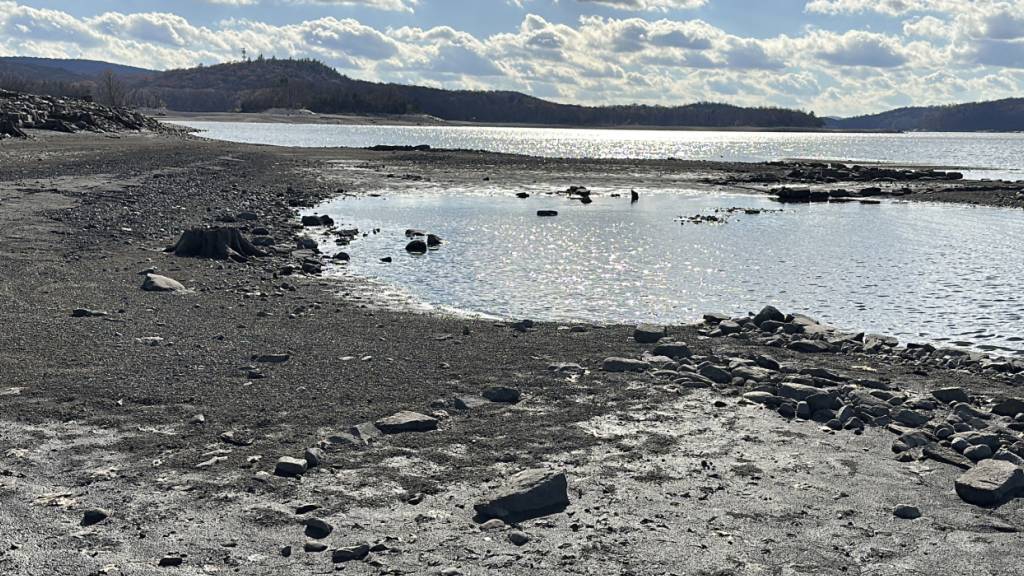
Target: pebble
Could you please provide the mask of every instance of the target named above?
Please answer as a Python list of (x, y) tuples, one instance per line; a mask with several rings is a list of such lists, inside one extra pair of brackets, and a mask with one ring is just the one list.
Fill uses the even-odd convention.
[(366, 557), (369, 553), (370, 546), (366, 543), (332, 550), (332, 562), (337, 563), (341, 563), (356, 560), (360, 560)]
[(327, 545), (323, 543), (319, 542), (311, 541), (307, 541), (304, 545), (304, 551), (308, 553), (317, 553), (325, 551), (327, 549)]
[(515, 530), (508, 533), (508, 539), (513, 545), (518, 546), (522, 546), (528, 543), (531, 539), (528, 535), (521, 531)]
[(184, 563), (184, 558), (178, 555), (166, 555), (159, 560), (158, 565), (160, 567), (175, 567), (180, 566)]
[(893, 513), (897, 518), (906, 519), (910, 520), (920, 518), (921, 516), (921, 512), (917, 507), (909, 505), (899, 505), (894, 508)]

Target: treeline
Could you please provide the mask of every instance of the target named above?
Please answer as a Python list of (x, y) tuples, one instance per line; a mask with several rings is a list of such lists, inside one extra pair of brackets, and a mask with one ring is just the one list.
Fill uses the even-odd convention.
[(902, 108), (882, 113), (829, 121), (828, 126), (845, 129), (860, 129), (914, 131), (1024, 131), (1024, 98), (1011, 98), (995, 101), (926, 107), (916, 107)]
[[(778, 108), (744, 108), (725, 104), (703, 103), (674, 106), (624, 105), (597, 107), (559, 104), (512, 91), (446, 90), (426, 87), (370, 82), (352, 79), (315, 60), (276, 59), (260, 57), (253, 60), (147, 74), (132, 74), (121, 76), (125, 103), (132, 106), (159, 107), (188, 112), (259, 112), (275, 108), (306, 109), (319, 113), (359, 114), (425, 114), (452, 121), (597, 126), (633, 125), (640, 126), (776, 127), (818, 128), (824, 123), (812, 113)], [(100, 83), (110, 93), (110, 77)]]

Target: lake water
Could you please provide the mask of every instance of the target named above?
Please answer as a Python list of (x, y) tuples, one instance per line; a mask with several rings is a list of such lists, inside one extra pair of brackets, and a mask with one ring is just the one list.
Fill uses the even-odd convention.
[[(1024, 242), (1024, 219), (1020, 211), (930, 204), (844, 204), (780, 205), (760, 196), (673, 190), (642, 190), (639, 203), (603, 194), (588, 206), (564, 197), (536, 194), (552, 187), (538, 187), (530, 199), (513, 197), (522, 188), (471, 193), (443, 191), (425, 184), (422, 191), (374, 197), (334, 199), (317, 209), (334, 217), (338, 224), (381, 230), (346, 247), (352, 258), (349, 272), (396, 286), (421, 302), (504, 318), (631, 323), (644, 320), (677, 324), (697, 320), (703, 312), (746, 313), (771, 302), (784, 310), (805, 312), (842, 327), (896, 335), (904, 340), (937, 342), (1024, 354), (1021, 288), (1024, 278), (1020, 249)], [(424, 229), (446, 239), (441, 249), (417, 257), (404, 252), (406, 228)], [(682, 224), (676, 217), (710, 213), (730, 207), (784, 209), (781, 213), (732, 214), (726, 224)], [(539, 218), (538, 209), (557, 209), (557, 218)], [(387, 255), (395, 259), (390, 265), (378, 261)]]
[[(641, 321), (685, 323), (709, 311), (741, 314), (771, 303), (785, 310), (808, 313), (840, 327), (895, 335), (904, 340), (935, 342), (1024, 355), (1024, 312), (1020, 292), (1024, 277), (1020, 247), (1024, 245), (1024, 215), (1018, 210), (912, 203), (779, 205), (762, 196), (691, 190), (642, 190), (637, 205), (599, 190), (591, 205), (548, 194), (556, 185), (449, 190), (424, 181), (404, 190), (380, 190), (384, 197), (338, 198), (318, 208), (341, 224), (381, 230), (346, 247), (353, 260), (345, 272), (376, 280), (425, 305), (509, 319), (635, 323)], [(189, 122), (210, 137), (232, 141), (304, 147), (419, 145), (562, 157), (667, 158), (750, 161), (796, 158), (841, 159), (962, 168), (968, 176), (1017, 179), (1024, 176), (1024, 134), (854, 134), (544, 129), (526, 128), (349, 126)], [(446, 239), (440, 249), (418, 257), (405, 253), (405, 229), (424, 229)], [(725, 224), (681, 223), (677, 217), (711, 214), (730, 207), (784, 210), (754, 215), (732, 213)], [(558, 209), (556, 218), (537, 218), (538, 209)], [(525, 201), (514, 197), (522, 190), (533, 194)]]
[(436, 148), (469, 149), (550, 157), (589, 158), (668, 158), (754, 162), (797, 158), (922, 165), (962, 169), (968, 177), (1015, 180), (1024, 179), (1024, 134), (940, 133), (877, 134), (801, 133), (575, 129), (547, 128), (417, 126), (363, 126), (189, 121), (184, 124), (204, 131), (203, 136), (228, 141), (302, 147), (367, 147), (375, 145), (429, 145)]

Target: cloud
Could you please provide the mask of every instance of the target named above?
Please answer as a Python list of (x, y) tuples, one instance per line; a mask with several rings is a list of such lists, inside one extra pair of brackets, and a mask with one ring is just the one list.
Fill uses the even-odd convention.
[(387, 11), (414, 12), (414, 8), (418, 5), (419, 0), (199, 0), (210, 4), (233, 6), (278, 5), (306, 5), (352, 7), (358, 7), (376, 9)]
[(891, 68), (906, 64), (909, 60), (898, 39), (881, 34), (863, 31), (853, 30), (840, 34), (819, 31), (810, 37), (807, 43), (815, 55), (823, 61), (836, 66), (852, 67), (859, 66), (882, 68)]
[[(690, 10), (700, 8), (707, 4), (708, 0), (576, 0), (582, 4), (588, 4), (599, 5), (619, 10), (630, 11), (645, 11), (650, 12), (657, 11), (666, 12), (672, 10)], [(517, 0), (517, 4), (521, 5), (521, 0)]]

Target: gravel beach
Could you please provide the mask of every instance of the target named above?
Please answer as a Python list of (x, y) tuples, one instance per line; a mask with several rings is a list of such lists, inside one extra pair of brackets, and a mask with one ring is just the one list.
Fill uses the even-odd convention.
[[(303, 243), (298, 211), (342, 193), (367, 194), (396, 182), (453, 184), (597, 181), (627, 187), (658, 186), (842, 187), (807, 166), (664, 161), (550, 160), (465, 151), (389, 151), (276, 148), (208, 141), (179, 133), (63, 134), (30, 131), (31, 139), (0, 141), (0, 510), (0, 573), (19, 574), (581, 574), (833, 575), (1016, 574), (1023, 558), (1018, 531), (1024, 526), (1024, 440), (1024, 362), (843, 331), (788, 311), (765, 308), (740, 317), (710, 315), (698, 325), (651, 327), (499, 322), (424, 314), (380, 307), (359, 278), (319, 276), (326, 262)], [(888, 185), (904, 200), (953, 201), (1021, 208), (1017, 185), (916, 178)], [(185, 230), (206, 226), (235, 227), (267, 255), (220, 260), (177, 256), (167, 251)]]

